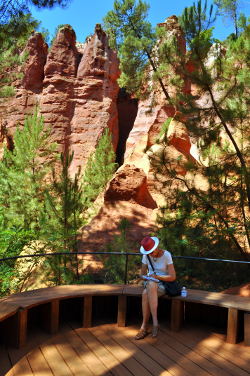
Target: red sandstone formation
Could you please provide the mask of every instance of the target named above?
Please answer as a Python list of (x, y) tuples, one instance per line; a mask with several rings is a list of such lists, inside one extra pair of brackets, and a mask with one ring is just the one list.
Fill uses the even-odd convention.
[(131, 250), (138, 250), (139, 244), (142, 237), (156, 231), (154, 222), (156, 213), (155, 209), (157, 208), (156, 203), (150, 194), (147, 187), (147, 178), (142, 169), (137, 168), (132, 165), (124, 165), (116, 173), (114, 177), (110, 182), (104, 196), (104, 203), (99, 213), (83, 231), (79, 245), (79, 250), (83, 251), (96, 250), (105, 250), (107, 246), (106, 244), (112, 241), (115, 235), (119, 235), (118, 227), (121, 220), (126, 219), (130, 224), (127, 234), (127, 238), (131, 245)]
[(152, 209), (158, 208), (157, 207), (156, 203), (153, 199), (148, 190), (147, 185), (147, 179), (145, 174), (142, 169), (137, 168), (133, 166), (128, 165), (124, 165), (121, 170), (117, 171), (114, 178), (111, 181), (105, 193), (104, 198), (105, 202), (128, 201), (126, 202), (137, 203), (142, 206)]
[[(72, 174), (80, 166), (84, 166), (90, 153), (95, 149), (98, 140), (104, 129), (109, 127), (113, 135), (113, 144), (116, 149), (118, 137), (118, 118), (116, 106), (116, 100), (119, 88), (116, 81), (119, 75), (117, 55), (108, 47), (106, 34), (97, 26), (94, 34), (89, 40), (85, 47), (83, 54), (76, 48), (75, 34), (71, 26), (61, 28), (51, 48), (47, 55), (47, 46), (43, 41), (41, 34), (36, 33), (29, 39), (26, 49), (29, 53), (28, 59), (23, 67), (24, 73), (23, 81), (16, 82), (16, 96), (7, 100), (1, 100), (0, 107), (0, 114), (2, 134), (1, 138), (5, 143), (13, 134), (19, 122), (22, 125), (26, 114), (33, 112), (34, 106), (38, 106), (46, 124), (52, 126), (53, 138), (58, 144), (61, 151), (68, 148), (74, 152), (74, 159), (72, 167)], [(3, 147), (0, 143), (0, 152)]]
[[(173, 117), (176, 115), (175, 108), (167, 103), (163, 94), (155, 93), (149, 99), (139, 102), (138, 113), (133, 127), (127, 140), (125, 158), (125, 162), (130, 163), (134, 163), (138, 166), (143, 168), (147, 174), (149, 166), (144, 157), (144, 163), (141, 159), (144, 152), (154, 144), (159, 136), (163, 124), (169, 117)], [(176, 150), (177, 150), (187, 158), (194, 162), (198, 160), (197, 152), (193, 151), (194, 147), (189, 136), (183, 120), (183, 123), (172, 121), (167, 134), (169, 140), (169, 144), (174, 146)], [(173, 36), (176, 38), (179, 48), (182, 54), (186, 54), (185, 40), (184, 35), (178, 24), (178, 20), (176, 16), (173, 16), (168, 18), (165, 22), (158, 25), (166, 28), (170, 37)], [(191, 88), (191, 84), (189, 81), (184, 83), (183, 91), (190, 92)], [(170, 94), (173, 89), (168, 87)], [(192, 69), (190, 62), (189, 64), (189, 69)], [(175, 70), (179, 70), (177, 66)]]
[[(127, 240), (131, 246), (127, 251), (138, 251), (141, 239), (145, 236), (156, 231), (155, 220), (155, 214), (154, 210), (130, 201), (123, 201), (122, 200), (113, 202), (111, 201), (105, 202), (97, 216), (93, 219), (89, 225), (84, 228), (78, 246), (79, 251), (98, 251), (107, 250), (107, 244), (113, 241), (115, 236), (119, 236), (120, 234), (118, 227), (122, 219), (126, 219), (130, 223), (130, 227), (127, 232)], [(117, 251), (121, 251), (118, 248)]]
[(114, 149), (116, 150), (119, 135), (118, 128), (118, 116), (116, 102), (119, 88), (117, 82), (117, 78), (119, 77), (118, 62), (116, 55), (108, 46), (107, 37), (98, 24), (94, 34), (86, 44), (83, 53), (78, 69), (74, 88), (75, 100), (74, 115), (72, 118), (70, 126), (70, 135), (69, 139), (70, 149), (74, 151), (74, 171), (80, 163), (86, 164), (89, 154), (94, 151), (98, 140), (106, 126), (110, 129), (112, 136)]
[(22, 84), (25, 89), (30, 90), (37, 91), (41, 91), (43, 85), (44, 75), (44, 65), (45, 65), (48, 52), (48, 46), (44, 41), (42, 36), (40, 33), (36, 33), (30, 37), (30, 38), (24, 51), (24, 55), (26, 52), (28, 55), (28, 59), (24, 67), (24, 76)]
[[(116, 55), (108, 46), (107, 36), (97, 24), (94, 32), (84, 46), (76, 47), (75, 34), (71, 27), (67, 26), (60, 30), (49, 52), (40, 34), (34, 34), (30, 39), (27, 46), (29, 57), (24, 67), (24, 80), (16, 84), (17, 92), (16, 97), (0, 103), (0, 115), (4, 138), (9, 142), (18, 122), (23, 123), (25, 114), (33, 112), (34, 105), (38, 105), (46, 124), (52, 126), (54, 140), (58, 143), (60, 151), (67, 148), (75, 153), (72, 168), (72, 175), (79, 166), (84, 166), (91, 152), (95, 150), (97, 142), (104, 129), (108, 127), (112, 132), (114, 149), (117, 147), (119, 134), (118, 129), (117, 95), (118, 89), (117, 79), (119, 75), (118, 62)], [(117, 226), (122, 218), (127, 218), (132, 225), (129, 231), (129, 237), (134, 243), (140, 241), (141, 237), (155, 230), (154, 224), (155, 212), (159, 203), (154, 184), (154, 177), (148, 157), (145, 151), (153, 147), (165, 120), (175, 115), (175, 109), (166, 102), (158, 93), (145, 101), (139, 102), (137, 115), (126, 145), (125, 162), (111, 181), (104, 196), (104, 204), (98, 215), (84, 231), (80, 249), (85, 250), (99, 249), (117, 233)], [(192, 146), (185, 127), (173, 123), (169, 135), (170, 145), (166, 151), (173, 156), (172, 160), (174, 168), (181, 174), (185, 174), (185, 169), (179, 160), (179, 156), (184, 156), (184, 161), (195, 159), (190, 150)], [(177, 26), (177, 17), (170, 17), (162, 26), (166, 27), (170, 33), (175, 35), (183, 53), (185, 53), (185, 42), (182, 31)], [(132, 126), (128, 114), (120, 122), (123, 128), (122, 134), (127, 135)], [(137, 107), (137, 103), (130, 104), (131, 116), (134, 120)], [(190, 83), (186, 82), (183, 90), (190, 90)], [(124, 150), (124, 135), (120, 150)], [(121, 109), (126, 112), (124, 101)], [(153, 104), (156, 97), (157, 105)]]

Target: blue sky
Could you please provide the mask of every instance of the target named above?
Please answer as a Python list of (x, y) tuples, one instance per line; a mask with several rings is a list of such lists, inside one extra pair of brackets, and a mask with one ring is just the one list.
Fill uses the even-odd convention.
[[(94, 32), (95, 23), (102, 23), (102, 20), (106, 13), (113, 8), (113, 0), (71, 0), (71, 1), (68, 7), (64, 9), (55, 6), (52, 10), (39, 10), (32, 7), (32, 14), (34, 18), (41, 21), (43, 27), (49, 30), (51, 38), (53, 36), (56, 28), (60, 24), (70, 24), (75, 31), (79, 42), (84, 42), (86, 37)], [(185, 7), (193, 5), (194, 0), (146, 0), (150, 5), (148, 19), (154, 27), (158, 23), (163, 22), (168, 17), (172, 15), (180, 15)], [(227, 20), (223, 20), (220, 18), (215, 25), (214, 37), (222, 40), (226, 38), (233, 30), (231, 23)], [(246, 16), (250, 17), (250, 0), (241, 0), (242, 10)]]

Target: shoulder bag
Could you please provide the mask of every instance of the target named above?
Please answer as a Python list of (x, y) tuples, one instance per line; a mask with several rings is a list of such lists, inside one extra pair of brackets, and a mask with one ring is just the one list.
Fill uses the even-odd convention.
[[(160, 281), (164, 286), (166, 295), (171, 296), (169, 297), (180, 296), (181, 294), (181, 287), (177, 281)], [(147, 254), (147, 257), (152, 268), (154, 273), (155, 273), (155, 270), (151, 260), (149, 256)]]

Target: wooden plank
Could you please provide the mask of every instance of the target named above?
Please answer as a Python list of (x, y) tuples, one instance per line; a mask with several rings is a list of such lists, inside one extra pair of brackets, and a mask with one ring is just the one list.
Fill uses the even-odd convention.
[[(121, 328), (114, 324), (109, 324), (87, 329), (68, 330), (69, 326), (62, 327), (63, 332), (49, 340), (39, 348), (36, 348), (26, 355), (31, 341), (36, 347), (39, 339), (33, 340), (31, 336), (29, 343), (20, 350), (12, 348), (10, 358), (12, 362), (18, 362), (7, 375), (12, 376), (28, 375), (43, 376), (79, 375), (79, 376), (92, 374), (98, 376), (124, 375), (124, 369), (130, 374), (147, 376), (152, 375), (157, 376), (161, 375), (172, 376), (206, 376), (210, 375), (217, 376), (248, 376), (250, 372), (249, 349), (241, 344), (230, 344), (224, 342), (224, 335), (215, 334), (205, 331), (203, 325), (200, 330), (195, 326), (185, 326), (181, 332), (173, 332), (166, 326), (162, 325), (157, 339), (153, 339), (149, 336), (141, 341), (135, 341), (134, 336), (138, 328), (125, 327)], [(83, 336), (79, 336), (81, 331), (89, 334)], [(43, 350), (44, 346), (48, 349), (48, 355)], [(122, 366), (118, 368), (114, 360)], [(24, 368), (19, 367), (24, 363)], [(59, 368), (55, 368), (57, 362)], [(44, 335), (43, 341), (47, 339)], [(111, 355), (111, 362), (108, 361)], [(51, 366), (55, 363), (54, 368)]]
[(24, 357), (5, 375), (8, 376), (33, 376), (33, 374), (28, 361), (26, 357)]
[(105, 347), (101, 346), (100, 342), (99, 342), (91, 332), (85, 329), (77, 329), (76, 332), (90, 349), (111, 372), (113, 375), (122, 376), (131, 376), (131, 373), (121, 364), (119, 362), (114, 356), (113, 354), (108, 351)]
[[(208, 350), (196, 343), (190, 346), (190, 340), (187, 334), (184, 336), (178, 333), (173, 334), (169, 331), (164, 329), (164, 336), (162, 340), (164, 344), (169, 346), (173, 350), (166, 349), (169, 356), (193, 375), (197, 375), (204, 372), (213, 375), (227, 376), (232, 375), (231, 370), (233, 368), (231, 364), (227, 365), (225, 361), (220, 357)], [(164, 345), (160, 342), (156, 347), (160, 346), (164, 350)], [(182, 355), (181, 357), (176, 356), (175, 352)]]
[(72, 376), (72, 373), (62, 357), (53, 343), (49, 342), (47, 344), (43, 344), (40, 348), (42, 353), (48, 364), (52, 372), (55, 376), (68, 376), (68, 375)]
[(49, 330), (50, 334), (55, 334), (58, 332), (59, 326), (59, 299), (56, 299), (50, 303), (50, 317), (49, 326), (50, 324)]
[(250, 313), (244, 313), (244, 342), (246, 346), (250, 346)]
[(40, 348), (37, 348), (29, 353), (27, 356), (27, 358), (34, 376), (53, 376), (53, 374), (50, 368), (41, 351)]
[(123, 292), (124, 295), (131, 296), (141, 296), (144, 288), (142, 285), (124, 285)]
[(82, 362), (80, 357), (78, 355), (74, 348), (69, 344), (66, 337), (62, 335), (58, 336), (54, 342), (53, 340), (53, 342), (59, 352), (74, 376), (91, 376), (93, 375), (86, 363)]
[(188, 290), (188, 294), (186, 298), (178, 297), (172, 299), (174, 299), (196, 303), (200, 303), (208, 305), (212, 305), (221, 307), (230, 308), (237, 308), (240, 310), (250, 311), (250, 298), (235, 295), (219, 293), (220, 292), (213, 292), (201, 290)]
[(0, 302), (0, 321), (2, 321), (13, 315), (18, 311), (19, 307), (17, 304), (11, 304), (7, 302), (5, 300)]
[(113, 338), (107, 334), (107, 330), (108, 326), (107, 327), (97, 327), (90, 330), (99, 341), (114, 355), (117, 360), (129, 370), (132, 374), (137, 375), (150, 376), (151, 374), (146, 370), (144, 366), (139, 363), (133, 356), (134, 355), (133, 351), (130, 351), (126, 348), (121, 347), (119, 343), (116, 341), (116, 337), (118, 329), (115, 329)]
[[(136, 332), (135, 330), (131, 337), (131, 328), (126, 327), (115, 331), (110, 326), (107, 331), (107, 334), (113, 338), (121, 346), (129, 351), (133, 354), (133, 358), (137, 360), (144, 368), (145, 375), (149, 373), (154, 376), (163, 375), (163, 373), (168, 376), (171, 374), (162, 368), (154, 358), (150, 357), (141, 349), (134, 343), (133, 338)], [(139, 374), (144, 376), (144, 372)]]
[(42, 326), (44, 330), (51, 334), (55, 334), (58, 332), (59, 326), (59, 299), (56, 299), (48, 303), (44, 304), (42, 304), (39, 308), (39, 310), (41, 314), (42, 323), (43, 325)]
[(125, 295), (121, 295), (119, 296), (118, 297), (118, 312), (117, 323), (119, 327), (123, 327), (126, 326), (126, 321), (127, 303), (127, 296)]
[[(193, 359), (183, 360), (183, 364), (179, 361), (176, 367), (176, 360), (169, 358), (168, 352), (164, 351), (156, 345), (159, 342), (162, 346), (162, 342), (164, 337), (160, 332), (157, 339), (153, 339), (147, 336), (143, 341), (133, 341), (137, 346), (145, 352), (149, 359), (151, 357), (165, 369), (169, 374), (174, 375), (185, 375), (206, 376), (210, 376), (211, 374), (197, 364), (197, 359), (194, 363)], [(185, 348), (185, 345), (182, 349), (177, 346), (177, 350), (175, 347), (176, 354), (176, 358), (183, 359), (183, 357), (189, 354), (190, 350)], [(126, 331), (126, 333), (131, 333), (130, 335), (134, 337), (135, 331), (130, 329), (130, 331)], [(188, 369), (183, 368), (188, 365)], [(202, 358), (198, 359), (201, 360)]]
[(1, 345), (0, 346), (0, 376), (4, 376), (7, 372), (7, 371), (11, 369), (12, 365), (9, 358), (8, 353), (5, 346)]
[(31, 352), (38, 347), (42, 343), (49, 341), (50, 337), (51, 336), (47, 333), (39, 329), (35, 332), (30, 333), (29, 339), (26, 344), (26, 345), (21, 348), (18, 348), (11, 346), (8, 349), (8, 354), (12, 365), (17, 364), (15, 363), (19, 362), (22, 357), (26, 356), (27, 353)]
[(94, 284), (92, 285), (88, 284), (86, 285), (72, 285), (56, 286), (38, 289), (10, 295), (3, 301), (6, 303), (16, 304), (17, 306), (25, 308), (30, 308), (38, 305), (44, 303), (48, 303), (55, 299), (64, 299), (76, 297), (92, 296), (113, 295), (120, 295), (123, 291), (124, 285), (120, 285), (102, 284), (98, 285)]
[(172, 299), (171, 304), (171, 322), (170, 324), (171, 330), (176, 331), (180, 330), (184, 320), (184, 302), (179, 300)]
[(230, 308), (229, 307), (228, 312), (227, 332), (226, 342), (233, 344), (235, 344), (237, 343), (238, 331), (238, 309), (234, 308)]
[(27, 309), (20, 309), (17, 314), (17, 345), (19, 348), (24, 346), (26, 344), (27, 332), (27, 316), (28, 312)]
[[(137, 359), (137, 354), (140, 350), (137, 346), (132, 343), (133, 338), (131, 342), (127, 339), (124, 340), (124, 337), (120, 335), (120, 331), (117, 327), (117, 329), (112, 331), (107, 329), (105, 331), (107, 338), (113, 337), (114, 343), (118, 344), (124, 348), (127, 353), (129, 349), (129, 354), (131, 354), (132, 358), (126, 361), (125, 365), (133, 372), (134, 368), (134, 375), (144, 375), (151, 374), (148, 369), (149, 365), (152, 361), (150, 357), (142, 351), (141, 352), (143, 355), (143, 359)], [(160, 364), (166, 371), (175, 376), (179, 375), (184, 376), (193, 376), (193, 373), (188, 373), (185, 369), (180, 367), (177, 363), (172, 361), (169, 357), (168, 352), (164, 352), (164, 358), (165, 358), (164, 362)], [(149, 339), (149, 343), (150, 343), (155, 347), (156, 342), (152, 342), (155, 340)], [(131, 362), (132, 359), (137, 361), (139, 364)], [(117, 350), (114, 350), (114, 354), (117, 356), (118, 353)], [(105, 340), (106, 347), (109, 339), (105, 339)], [(130, 369), (129, 361), (132, 364)], [(118, 360), (122, 361), (122, 357)], [(127, 332), (126, 328), (124, 332)], [(100, 335), (97, 336), (100, 338)], [(159, 350), (162, 352), (162, 349)]]
[(84, 328), (88, 328), (92, 326), (92, 296), (85, 296), (83, 300), (83, 326)]
[(89, 368), (93, 375), (97, 376), (101, 376), (103, 375), (107, 376), (111, 376), (111, 374), (108, 370), (108, 369), (100, 360), (88, 347), (75, 331), (67, 331), (64, 335), (67, 340), (74, 350), (78, 355), (84, 365), (85, 363), (88, 368)]
[(164, 332), (171, 338), (166, 343), (172, 343), (177, 340), (189, 348), (189, 351), (194, 351), (208, 360), (211, 364), (208, 369), (210, 369), (214, 365), (219, 368), (214, 375), (229, 375), (246, 376), (250, 372), (249, 355), (243, 360), (240, 356), (245, 353), (245, 347), (238, 345), (230, 345), (224, 342), (224, 340), (218, 338), (214, 333), (203, 335), (205, 334), (204, 330), (198, 329), (193, 327), (179, 332), (173, 333), (168, 328), (164, 328)]
[[(15, 304), (24, 308), (30, 308), (39, 304), (49, 302), (55, 299), (64, 299), (72, 297), (82, 297), (88, 295), (94, 296), (107, 295), (121, 295), (121, 294), (137, 296), (141, 295), (143, 287), (136, 285), (110, 285), (107, 284), (103, 285), (81, 285), (57, 286), (39, 289), (11, 295), (5, 299), (0, 304)], [(246, 297), (207, 291), (189, 289), (187, 298), (176, 297), (174, 299), (187, 301), (230, 308), (237, 308), (241, 310), (250, 312), (250, 300)]]

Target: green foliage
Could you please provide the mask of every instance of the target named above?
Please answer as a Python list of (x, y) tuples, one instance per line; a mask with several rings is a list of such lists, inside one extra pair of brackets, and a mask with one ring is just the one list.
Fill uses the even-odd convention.
[(39, 27), (40, 23), (33, 18), (30, 13), (26, 14), (21, 14), (18, 19), (12, 18), (7, 22), (9, 23), (0, 24), (0, 51), (1, 53), (9, 51), (10, 55), (20, 54), (22, 51), (31, 33)]
[[(46, 190), (46, 205), (45, 216), (43, 219), (43, 232), (50, 234), (51, 239), (53, 239), (53, 249), (59, 251), (71, 251), (75, 250), (77, 232), (83, 223), (82, 224), (81, 214), (83, 209), (82, 198), (82, 189), (80, 181), (80, 169), (72, 179), (69, 174), (69, 169), (73, 159), (73, 153), (69, 154), (67, 152), (61, 154), (60, 163), (61, 161), (60, 171), (60, 175), (54, 167), (53, 169), (53, 179), (51, 187)], [(47, 217), (49, 217), (49, 221), (47, 221)]]
[(131, 245), (127, 238), (127, 233), (131, 225), (129, 221), (125, 218), (122, 218), (118, 226), (119, 235), (114, 236), (112, 241), (106, 245), (106, 251), (113, 252), (120, 252), (120, 255), (112, 255), (100, 257), (104, 264), (104, 268), (105, 272), (104, 279), (105, 283), (124, 283), (125, 274), (126, 266), (127, 261), (127, 269), (128, 271), (127, 276), (128, 280), (134, 279), (140, 266), (141, 261), (141, 257), (137, 258), (137, 261), (133, 256), (131, 259), (123, 254), (130, 251)]
[(160, 132), (157, 138), (156, 139), (156, 143), (158, 143), (162, 141), (163, 140), (167, 141), (167, 134), (170, 124), (173, 119), (174, 118), (169, 117), (163, 124), (161, 128)]
[[(164, 127), (158, 139), (163, 151), (156, 155), (151, 155), (151, 162), (155, 168), (158, 187), (161, 187), (162, 193), (166, 192), (167, 205), (163, 210), (158, 222), (165, 227), (172, 223), (178, 233), (170, 233), (181, 242), (177, 248), (181, 251), (192, 248), (195, 254), (209, 252), (208, 244), (218, 251), (223, 243), (233, 256), (239, 254), (246, 259), (250, 245), (249, 223), (250, 193), (250, 179), (247, 164), (247, 156), (249, 152), (249, 124), (247, 118), (249, 103), (249, 28), (243, 19), (244, 29), (237, 39), (231, 38), (224, 43), (213, 40), (213, 26), (216, 16), (213, 6), (208, 7), (207, 2), (199, 0), (190, 7), (185, 9), (179, 20), (186, 37), (188, 48), (186, 53), (174, 33), (169, 34), (165, 27), (157, 28), (158, 45), (148, 43), (146, 31), (143, 27), (146, 14), (141, 11), (136, 12), (136, 2), (131, 0), (115, 2), (113, 11), (108, 13), (105, 24), (112, 40), (118, 49), (122, 70), (121, 81), (124, 86), (129, 87), (129, 91), (137, 93), (138, 86), (144, 91), (143, 79), (149, 80), (146, 87), (153, 97), (155, 88), (153, 80), (158, 82), (166, 99), (176, 110), (176, 120), (184, 122), (190, 135), (199, 140), (200, 151), (206, 158), (205, 165), (198, 167), (191, 161), (183, 162), (184, 156), (180, 156), (174, 165), (167, 150), (168, 144)], [(176, 167), (180, 164), (188, 171), (187, 176), (177, 174)], [(191, 83), (196, 89), (196, 95), (186, 89), (186, 83)], [(174, 87), (170, 97), (166, 89), (168, 86)], [(196, 182), (202, 176), (201, 188)], [(140, 52), (144, 58), (140, 60)], [(206, 104), (201, 104), (206, 98)]]
[(39, 27), (39, 22), (33, 19), (30, 14), (23, 14), (18, 17), (18, 21), (16, 18), (11, 18), (8, 23), (0, 24), (0, 84), (1, 96), (5, 97), (13, 95), (14, 91), (6, 88), (6, 83), (12, 83), (17, 79), (21, 78), (19, 71), (22, 64), (27, 60), (28, 54), (23, 52), (23, 50), (29, 37), (30, 37), (31, 33)]
[(226, 19), (232, 20), (234, 25), (236, 38), (238, 37), (239, 31), (239, 26), (242, 25), (243, 17), (245, 16), (241, 15), (240, 17), (239, 6), (240, 8), (240, 0), (214, 0), (214, 3), (217, 5), (218, 9), (218, 13), (224, 17)]
[(112, 144), (112, 138), (110, 134), (109, 129), (105, 129), (103, 134), (100, 138), (96, 148), (94, 152), (90, 155), (84, 172), (83, 179), (83, 195), (84, 207), (87, 208), (91, 206), (92, 202), (96, 199), (99, 194), (104, 188), (113, 175), (114, 172), (118, 165), (115, 162), (115, 155)]
[[(170, 40), (161, 35), (162, 44), (160, 48), (161, 66), (162, 72), (171, 69), (175, 76), (171, 82), (175, 84), (176, 95), (171, 101), (181, 113), (186, 115), (185, 123), (190, 135), (199, 140), (200, 153), (205, 157), (204, 166), (195, 166), (189, 163), (182, 163), (187, 172), (186, 176), (178, 175), (177, 160), (174, 166), (166, 151), (169, 141), (163, 137), (159, 138), (164, 151), (161, 156), (151, 155), (151, 161), (156, 170), (156, 177), (159, 181), (162, 192), (166, 192), (167, 201), (157, 221), (163, 227), (161, 236), (171, 244), (177, 253), (191, 255), (233, 258), (241, 257), (247, 259), (250, 245), (250, 227), (249, 216), (250, 198), (249, 171), (247, 167), (247, 157), (249, 153), (249, 123), (248, 119), (249, 95), (249, 28), (245, 27), (244, 31), (235, 39), (227, 40), (224, 46), (221, 42), (213, 43), (211, 23), (214, 19), (211, 8), (207, 13), (206, 2), (204, 8), (200, 0), (192, 7), (186, 9), (180, 19), (187, 37), (189, 49), (185, 57), (183, 57), (174, 38)], [(196, 96), (183, 92), (183, 78), (193, 83), (196, 88)], [(190, 60), (193, 64), (194, 70), (185, 69)], [(199, 99), (209, 98), (205, 105), (200, 105)]]
[(0, 88), (0, 98), (2, 98), (11, 97), (15, 95), (15, 89), (11, 86), (2, 86), (4, 87)]
[(202, 0), (199, 0), (190, 7), (185, 8), (181, 17), (179, 17), (179, 21), (181, 26), (185, 32), (185, 36), (188, 44), (202, 34), (207, 30), (211, 28), (211, 25), (216, 21), (216, 15), (214, 14), (213, 5), (210, 5), (209, 11), (208, 9), (207, 0), (205, 0), (203, 6)]
[[(42, 225), (41, 234), (51, 250), (55, 252), (67, 252), (76, 251), (77, 236), (79, 228), (84, 224), (84, 220), (82, 216), (83, 208), (82, 189), (80, 181), (80, 169), (72, 179), (69, 174), (69, 169), (73, 159), (73, 154), (61, 153), (61, 160), (60, 174), (53, 168), (53, 179), (52, 186), (46, 190), (46, 195), (44, 215), (41, 221)], [(77, 255), (74, 260), (71, 256), (65, 256), (58, 256), (58, 258), (48, 259), (47, 261), (52, 269), (53, 273), (50, 273), (50, 278), (57, 283), (69, 283), (79, 278), (79, 261)]]
[(14, 228), (4, 229), (1, 228), (0, 233), (0, 256), (1, 258), (18, 256), (23, 249), (25, 245), (29, 244), (30, 241), (35, 239), (35, 234), (33, 231), (20, 228), (12, 227)]
[(45, 178), (48, 173), (51, 166), (55, 161), (55, 145), (50, 142), (50, 130), (44, 128), (43, 119), (36, 110), (33, 115), (26, 116), (23, 129), (17, 129), (14, 135), (13, 141), (14, 147), (13, 151), (5, 149), (4, 157), (0, 164), (0, 201), (2, 209), (3, 224), (11, 227), (12, 225), (19, 226), (24, 229), (39, 229), (40, 213), (44, 205), (44, 200)]
[[(51, 143), (50, 136), (50, 130), (45, 129), (42, 117), (38, 115), (37, 109), (34, 114), (26, 117), (23, 128), (16, 129), (13, 139), (13, 150), (5, 150), (3, 159), (0, 162), (0, 249), (1, 257), (5, 257), (18, 256), (25, 246), (27, 246), (32, 240), (39, 239), (41, 227), (41, 213), (43, 213), (44, 207), (46, 179), (51, 166), (55, 161), (55, 145)], [(15, 261), (11, 260), (0, 264), (1, 294), (8, 294), (11, 288), (15, 287), (11, 281), (18, 283), (18, 272), (15, 266)]]
[[(25, 230), (18, 228), (13, 227), (9, 229), (4, 229), (0, 228), (0, 258), (10, 257), (14, 257), (19, 255), (25, 246), (29, 244), (33, 240), (34, 240), (36, 235), (33, 231), (29, 230)], [(13, 279), (17, 274), (15, 267), (15, 260), (8, 260), (10, 261), (0, 262), (0, 296), (4, 296), (10, 293), (11, 284)]]
[(109, 37), (111, 48), (118, 48), (118, 54), (120, 61), (120, 65), (122, 72), (119, 82), (120, 86), (126, 88), (127, 91), (136, 95), (140, 96), (144, 89), (143, 81), (145, 80), (145, 71), (149, 60), (151, 65), (153, 65), (155, 70), (155, 65), (153, 53), (153, 48), (156, 41), (156, 35), (153, 31), (149, 22), (145, 20), (147, 16), (149, 5), (142, 1), (130, 0), (115, 0), (113, 10), (108, 12), (104, 20), (104, 28)]
[(17, 18), (21, 15), (28, 13), (29, 9), (28, 7), (29, 3), (34, 5), (39, 8), (51, 8), (56, 5), (60, 5), (60, 6), (64, 7), (71, 1), (69, 0), (2, 0), (0, 6), (0, 23), (4, 23), (9, 21), (8, 20), (11, 18)]

